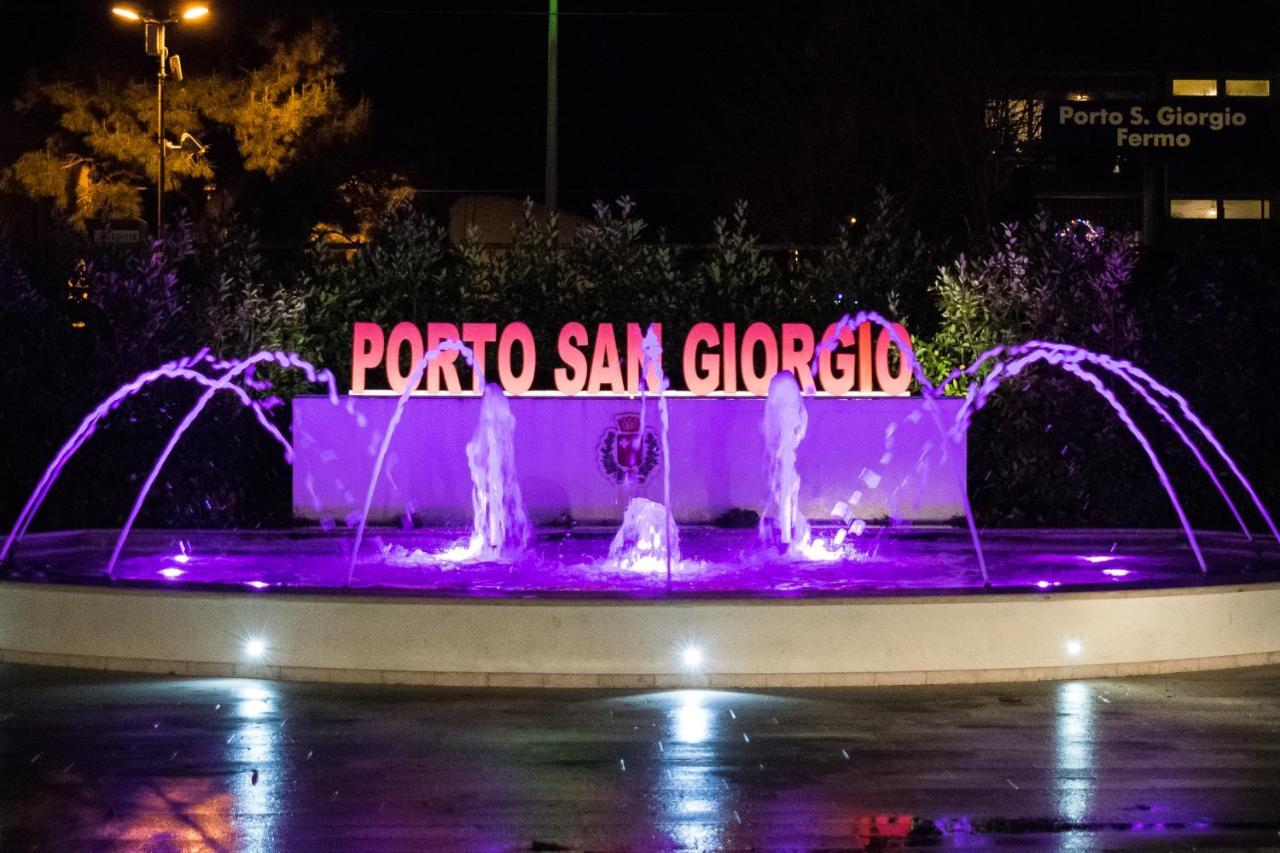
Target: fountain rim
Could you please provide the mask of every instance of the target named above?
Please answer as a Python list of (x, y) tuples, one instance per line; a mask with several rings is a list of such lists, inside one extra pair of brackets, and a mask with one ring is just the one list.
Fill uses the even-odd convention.
[[(515, 589), (504, 591), (386, 585), (273, 584), (247, 590), (243, 581), (175, 580), (68, 573), (31, 574), (14, 570), (12, 558), (0, 567), (0, 590), (14, 584), (128, 592), (173, 592), (252, 598), (286, 598), (356, 602), (408, 602), (516, 604), (547, 603), (607, 605), (650, 604), (827, 604), (843, 602), (890, 603), (896, 600), (925, 601), (940, 604), (988, 600), (1059, 599), (1169, 594), (1258, 588), (1280, 583), (1280, 568), (1186, 574), (1182, 576), (1073, 583), (1049, 590), (1030, 583), (959, 586), (843, 589), (791, 589), (784, 591), (737, 589)], [(1182, 542), (1181, 531), (1171, 528), (1066, 527), (1058, 528), (997, 528), (986, 531), (993, 541), (1033, 536), (1042, 541), (1099, 533), (1168, 539), (1172, 545)], [(305, 527), (240, 529), (196, 528), (150, 528), (139, 532), (179, 538), (204, 534), (234, 537), (345, 539), (351, 530)], [(607, 541), (615, 529), (606, 523), (569, 527), (539, 526), (533, 535), (550, 539), (565, 533)], [(86, 535), (112, 535), (113, 528), (76, 528), (29, 533), (28, 544), (51, 543)], [(1280, 552), (1276, 546), (1246, 539), (1238, 530), (1205, 530), (1206, 541), (1246, 546), (1257, 552)], [(963, 536), (963, 531), (951, 525), (931, 524), (892, 529), (895, 537)], [(714, 525), (694, 525), (692, 529), (713, 529)]]
[[(0, 596), (0, 662), (195, 677), (249, 677), (318, 682), (519, 688), (746, 689), (1016, 682), (1236, 668), (1280, 662), (1280, 625), (1271, 616), (1280, 604), (1280, 582), (1084, 592), (881, 598), (692, 600), (470, 599), (250, 593), (88, 586), (10, 581)], [(682, 671), (677, 650), (691, 636), (707, 649), (709, 665), (704, 671)], [(246, 626), (267, 630), (269, 652), (262, 660), (247, 660), (243, 651)], [(1064, 638), (1082, 637), (1085, 651), (1074, 657), (1064, 650)]]

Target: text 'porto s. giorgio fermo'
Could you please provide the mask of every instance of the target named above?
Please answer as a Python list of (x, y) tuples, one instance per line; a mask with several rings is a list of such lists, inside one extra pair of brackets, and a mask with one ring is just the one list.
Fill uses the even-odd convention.
[[(532, 329), (525, 323), (400, 322), (389, 326), (371, 322), (353, 323), (351, 394), (403, 393), (415, 366), (427, 352), (447, 341), (459, 340), (472, 350), (476, 370), (468, 370), (457, 351), (446, 351), (428, 364), (414, 393), (479, 394), (481, 379), (499, 384), (508, 394), (549, 393), (563, 396), (640, 394), (640, 374), (644, 364), (643, 340), (650, 327), (662, 342), (661, 324), (564, 323), (550, 352), (541, 352)], [(904, 326), (892, 323), (893, 331), (866, 322), (855, 328), (829, 325), (819, 334), (807, 323), (699, 323), (689, 329), (678, 349), (663, 342), (665, 371), (681, 367), (669, 390), (700, 396), (737, 395), (765, 396), (775, 373), (793, 370), (804, 390), (833, 395), (907, 395), (912, 379), (910, 359), (901, 357), (898, 340), (910, 348), (910, 336)], [(658, 388), (657, 369), (651, 364), (644, 388), (652, 392)], [(537, 369), (547, 357), (554, 362), (550, 375)], [(809, 372), (817, 351), (817, 370)], [(833, 341), (835, 346), (821, 347), (823, 341)], [(538, 375), (546, 387), (536, 388)]]

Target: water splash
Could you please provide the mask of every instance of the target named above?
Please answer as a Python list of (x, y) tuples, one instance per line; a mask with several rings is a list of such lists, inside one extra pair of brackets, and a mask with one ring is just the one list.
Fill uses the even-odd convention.
[(377, 452), (352, 548), (348, 569), (346, 586), (351, 586), (361, 545), (363, 541), (376, 488), (380, 478), (389, 448), (409, 398), (421, 382), (423, 374), (430, 363), (446, 352), (459, 352), (474, 372), (479, 383), (484, 385), (484, 378), (475, 361), (473, 351), (460, 340), (448, 339), (424, 353), (415, 364), (400, 395)]
[[(311, 383), (322, 383), (327, 386), (331, 403), (338, 405), (335, 381), (331, 372), (326, 369), (320, 370), (297, 354), (271, 350), (262, 350), (240, 361), (228, 360), (212, 361), (211, 368), (225, 371), (204, 393), (175, 429), (153, 466), (138, 494), (127, 518), (119, 533), (106, 567), (107, 577), (114, 577), (115, 568), (128, 537), (151, 489), (168, 459), (185, 433), (201, 415), (208, 404), (218, 392), (232, 387), (237, 378), (244, 376), (257, 388), (270, 387), (261, 380), (253, 379), (253, 372), (258, 364), (270, 362), (284, 369), (301, 371)], [(291, 464), (293, 455), (291, 449), (286, 458)]]
[(1195, 534), (1169, 477), (1152, 445), (1125, 407), (1111, 390), (1105, 386), (1097, 375), (1081, 367), (1080, 362), (1087, 361), (1086, 351), (1074, 347), (1054, 348), (1031, 347), (1009, 349), (1016, 356), (1000, 363), (978, 384), (970, 387), (967, 401), (957, 415), (956, 425), (957, 435), (967, 431), (974, 412), (979, 411), (1003, 382), (1018, 375), (1027, 367), (1038, 362), (1058, 367), (1086, 383), (1106, 401), (1145, 452), (1177, 516), (1201, 571), (1207, 573), (1207, 567)]
[[(1049, 353), (1048, 361), (1059, 364), (1084, 362), (1100, 367), (1125, 382), (1175, 433), (1192, 454), (1214, 486), (1246, 536), (1252, 541), (1252, 535), (1234, 502), (1203, 453), (1168, 409), (1155, 399), (1152, 394), (1174, 402), (1185, 421), (1193, 426), (1218, 455), (1246, 492), (1273, 536), (1280, 543), (1280, 531), (1251, 483), (1214, 433), (1194, 411), (1184, 396), (1161, 383), (1144, 370), (1125, 360), (1062, 343), (1034, 340), (1013, 346), (997, 346), (983, 353), (970, 365), (952, 370), (937, 387), (942, 390), (959, 379), (974, 376), (991, 362), (995, 362), (984, 381), (993, 391), (1005, 377), (1010, 365), (1020, 358), (1038, 351)], [(967, 430), (973, 412), (967, 404), (958, 415), (955, 429), (960, 432)], [(1188, 522), (1183, 526), (1190, 540), (1195, 536)], [(969, 390), (974, 394), (977, 385)], [(1181, 517), (1180, 507), (1174, 503)]]
[[(642, 362), (639, 380), (642, 395), (640, 436), (645, 436), (644, 422), (645, 412), (644, 395), (648, 390), (648, 375), (651, 369), (655, 372), (658, 394), (658, 403), (660, 418), (660, 434), (662, 453), (664, 518), (666, 542), (678, 543), (678, 532), (671, 510), (669, 420), (666, 393), (670, 386), (662, 365), (663, 349), (655, 328), (651, 323), (644, 337), (642, 347)], [(673, 559), (678, 560), (678, 548), (665, 550), (666, 583), (669, 588), (672, 581), (673, 550), (677, 552)], [(632, 509), (629, 504), (627, 513)]]
[(636, 497), (629, 502), (621, 525), (610, 544), (608, 558), (610, 565), (623, 570), (648, 573), (660, 573), (665, 569), (669, 578), (672, 564), (680, 561), (679, 534), (670, 512), (664, 505), (642, 497)]
[(785, 551), (793, 556), (803, 554), (810, 541), (809, 525), (799, 506), (800, 478), (797, 469), (797, 450), (807, 431), (808, 417), (800, 387), (792, 372), (778, 372), (770, 383), (762, 426), (765, 443), (769, 494), (759, 522), (759, 536), (764, 547)]
[[(26, 533), (44, 501), (70, 460), (94, 434), (98, 426), (110, 413), (151, 384), (164, 379), (175, 379), (201, 385), (207, 389), (230, 392), (244, 406), (253, 410), (257, 423), (282, 447), (287, 461), (292, 461), (293, 450), (290, 443), (268, 417), (266, 412), (272, 401), (264, 403), (252, 398), (245, 389), (235, 385), (219, 385), (218, 380), (199, 371), (196, 367), (212, 365), (216, 368), (226, 363), (214, 359), (206, 348), (192, 355), (175, 360), (143, 373), (118, 388), (85, 416), (74, 432), (55, 454), (21, 510), (0, 552), (0, 562), (7, 558)], [(337, 400), (336, 384), (328, 370), (313, 375), (313, 381), (327, 381), (331, 400)]]
[(854, 315), (845, 314), (816, 346), (809, 368), (811, 378), (818, 375), (820, 357), (825, 352), (833, 352), (839, 344), (841, 333), (846, 330), (855, 330), (864, 323), (872, 323), (885, 330), (921, 389), (923, 408), (929, 415), (942, 440), (938, 446), (940, 463), (951, 472), (956, 480), (972, 545), (984, 586), (990, 586), (990, 577), (963, 471), (953, 460), (962, 458), (958, 450), (950, 452), (947, 445), (958, 442), (959, 437), (945, 426), (936, 401), (939, 393), (918, 361), (910, 344), (895, 325), (875, 311), (860, 311)]
[(516, 421), (503, 390), (496, 383), (485, 386), (477, 429), (466, 450), (472, 482), (473, 527), (468, 548), (468, 557), (475, 559), (512, 559), (524, 552), (530, 539), (531, 529), (524, 507), (515, 467), (514, 436)]
[(1175, 402), (1184, 419), (1194, 427), (1219, 456), (1249, 496), (1259, 514), (1277, 542), (1280, 542), (1280, 531), (1253, 486), (1210, 428), (1199, 418), (1185, 397), (1156, 380), (1148, 373), (1130, 362), (1063, 344), (1040, 341), (1032, 341), (1023, 346), (1080, 352), (1085, 359), (1123, 377), (1175, 431), (1186, 446), (1191, 449), (1201, 467), (1212, 481), (1248, 539), (1252, 539), (1252, 535), (1228, 493), (1199, 449), (1163, 406), (1141, 390), (1143, 385), (1162, 397)]

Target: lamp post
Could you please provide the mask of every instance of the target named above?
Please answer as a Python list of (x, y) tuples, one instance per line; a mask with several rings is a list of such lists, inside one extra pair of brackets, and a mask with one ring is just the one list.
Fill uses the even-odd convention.
[[(166, 27), (183, 22), (193, 22), (208, 17), (209, 7), (200, 3), (192, 3), (183, 7), (179, 14), (161, 18), (132, 5), (116, 5), (111, 10), (112, 14), (124, 20), (143, 23), (146, 54), (158, 58), (156, 106), (156, 137), (158, 148), (158, 168), (156, 198), (156, 235), (161, 237), (163, 230), (163, 202), (165, 182), (167, 145), (164, 136), (164, 92), (168, 74), (169, 54), (166, 42)], [(181, 80), (180, 65), (175, 64), (175, 74)]]
[(544, 206), (548, 213), (554, 212), (558, 206), (558, 24), (558, 0), (549, 0), (548, 11), (547, 55), (546, 145)]

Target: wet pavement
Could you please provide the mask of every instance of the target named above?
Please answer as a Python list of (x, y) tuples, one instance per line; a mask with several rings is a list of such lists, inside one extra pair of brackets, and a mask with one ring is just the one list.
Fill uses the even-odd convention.
[(478, 691), (287, 684), (238, 679), (172, 680), (0, 665), (0, 850), (454, 850), (875, 849), (977, 847), (1079, 850), (1101, 849), (1280, 848), (1280, 668), (1161, 677), (1016, 685), (749, 692)]

